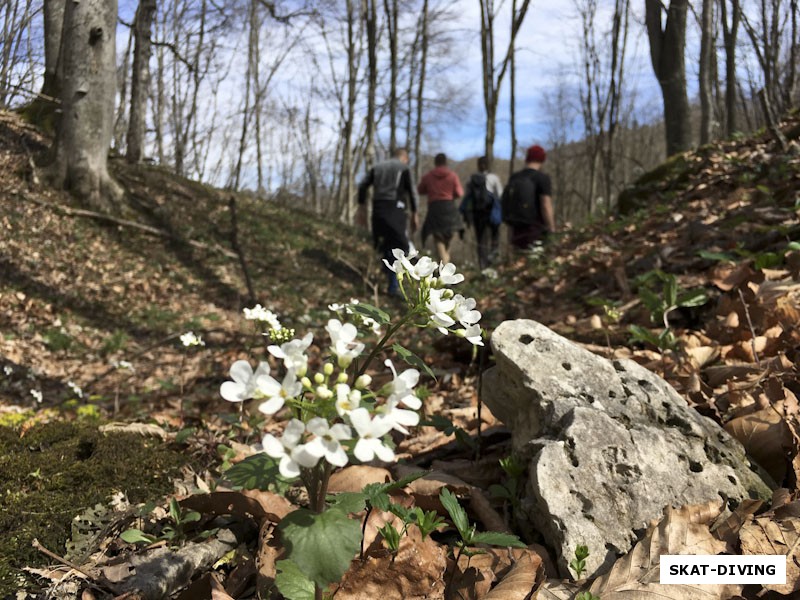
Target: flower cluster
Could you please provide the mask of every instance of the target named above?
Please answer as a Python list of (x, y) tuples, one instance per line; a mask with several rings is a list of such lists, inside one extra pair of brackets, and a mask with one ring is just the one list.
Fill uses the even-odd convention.
[(205, 346), (205, 342), (198, 336), (191, 331), (185, 333), (180, 336), (180, 340), (184, 347)]
[[(367, 370), (371, 361), (385, 349), (391, 336), (403, 325), (414, 325), (460, 336), (475, 345), (484, 345), (475, 300), (453, 292), (449, 287), (465, 280), (452, 263), (438, 263), (414, 251), (408, 255), (397, 249), (394, 253), (395, 262), (386, 265), (397, 274), (407, 306), (405, 315), (395, 323), (383, 311), (352, 299), (349, 304), (333, 304), (328, 307), (340, 318), (331, 318), (325, 327), (329, 340), (325, 360), (318, 371), (313, 372), (308, 354), (314, 339), (311, 333), (296, 339), (293, 330), (283, 328), (275, 315), (259, 305), (245, 311), (245, 318), (268, 323), (271, 329), (266, 333), (273, 344), (266, 346), (270, 361), (280, 363), (275, 373), (270, 362), (262, 361), (254, 368), (248, 360), (237, 360), (230, 368), (230, 380), (221, 384), (220, 393), (226, 401), (237, 403), (255, 399), (262, 414), (271, 415), (286, 410), (288, 419), (280, 435), (266, 434), (262, 441), (263, 451), (278, 461), (280, 473), (288, 478), (307, 476), (321, 480), (323, 473), (345, 465), (352, 459), (363, 462), (375, 460), (392, 461), (395, 456), (389, 432), (409, 433), (408, 428), (419, 424), (422, 402), (415, 392), (421, 374), (415, 367), (399, 371), (389, 358), (383, 363), (391, 373), (391, 381), (375, 389)], [(375, 348), (368, 352), (359, 328), (378, 334), (383, 326), (388, 330)]]
[(481, 329), (479, 323), (482, 314), (475, 309), (477, 301), (455, 293), (447, 286), (456, 285), (464, 280), (464, 276), (456, 272), (454, 263), (437, 263), (427, 256), (419, 257), (415, 264), (410, 261), (418, 256), (418, 251), (414, 250), (407, 255), (402, 250), (396, 249), (392, 251), (395, 260), (391, 263), (384, 259), (387, 268), (396, 273), (403, 294), (408, 302), (418, 301), (426, 308), (428, 320), (423, 326), (434, 327), (444, 334), (452, 332), (477, 346), (483, 346)]

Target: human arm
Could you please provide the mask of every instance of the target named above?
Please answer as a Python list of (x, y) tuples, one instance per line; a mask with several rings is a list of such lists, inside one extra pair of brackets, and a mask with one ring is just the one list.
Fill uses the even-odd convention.
[(540, 199), (541, 203), (542, 217), (547, 228), (548, 233), (552, 234), (556, 231), (552, 198), (550, 195), (542, 195)]

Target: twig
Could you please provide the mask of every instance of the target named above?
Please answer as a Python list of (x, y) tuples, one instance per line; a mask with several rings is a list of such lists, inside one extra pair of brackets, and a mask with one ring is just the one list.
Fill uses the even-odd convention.
[(32, 541), (32, 546), (37, 550), (48, 556), (50, 558), (62, 564), (83, 575), (90, 580), (95, 581), (95, 577), (77, 565), (66, 559), (45, 548), (35, 537)]
[(747, 322), (751, 333), (751, 347), (754, 357), (759, 368), (761, 367), (760, 360), (756, 348), (756, 343), (755, 341), (756, 335), (751, 319), (748, 306), (744, 298), (741, 288), (738, 288), (737, 291), (740, 299), (743, 305)]

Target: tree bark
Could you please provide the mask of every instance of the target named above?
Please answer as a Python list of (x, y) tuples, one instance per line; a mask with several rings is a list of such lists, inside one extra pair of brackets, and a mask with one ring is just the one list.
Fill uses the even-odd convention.
[(668, 156), (687, 150), (691, 147), (690, 112), (687, 90), (684, 53), (686, 38), (686, 27), (688, 0), (671, 0), (667, 9), (666, 23), (662, 26), (662, 10), (665, 6), (658, 0), (645, 0), (647, 30), (650, 43), (650, 53), (652, 65), (661, 89), (664, 111), (666, 151)]
[(729, 25), (727, 6), (728, 0), (720, 0), (720, 6), (726, 62), (725, 112), (726, 116), (726, 124), (725, 133), (729, 138), (737, 129), (737, 116), (736, 112), (737, 96), (736, 53), (738, 30), (741, 17), (741, 11), (740, 0), (731, 0), (731, 16)]
[(45, 51), (45, 67), (42, 91), (44, 95), (55, 98), (60, 97), (62, 74), (62, 70), (60, 62), (62, 33), (66, 0), (45, 0), (43, 7), (44, 21)]
[(107, 172), (107, 158), (113, 131), (116, 72), (115, 53), (115, 38), (117, 15), (117, 0), (84, 0), (65, 4), (63, 31), (63, 49), (60, 60), (63, 65), (63, 81), (61, 97), (62, 116), (54, 144), (54, 161), (51, 172), (55, 183), (66, 188), (93, 208), (110, 209), (123, 193)]
[(397, 107), (398, 103), (397, 96), (398, 60), (398, 4), (397, 0), (384, 0), (384, 6), (387, 22), (387, 27), (389, 38), (390, 64), (390, 86), (389, 107), (390, 129), (390, 140), (389, 147), (390, 153), (394, 153), (397, 147)]
[(156, 0), (140, 0), (134, 23), (134, 49), (131, 82), (131, 96), (129, 120), (126, 143), (126, 158), (128, 163), (139, 163), (143, 157), (146, 126), (146, 119), (149, 77), (149, 63), (151, 55), (151, 31), (157, 8)]
[(376, 0), (362, 0), (362, 6), (363, 18), (366, 24), (368, 61), (368, 69), (367, 76), (368, 80), (367, 99), (366, 134), (366, 147), (365, 156), (367, 169), (371, 168), (376, 160), (375, 140), (376, 122), (377, 59), (377, 27)]
[(700, 144), (704, 145), (710, 142), (712, 137), (712, 94), (713, 90), (711, 77), (714, 34), (713, 29), (713, 0), (703, 0), (702, 6), (701, 29), (701, 42), (699, 68), (699, 91), (701, 111), (700, 128)]
[(415, 181), (419, 182), (421, 175), (421, 159), (420, 154), (423, 125), (424, 91), (426, 76), (429, 42), (429, 30), (428, 26), (429, 8), (429, 0), (424, 0), (422, 9), (420, 29), (420, 56), (419, 79), (417, 91), (416, 106), (415, 140), (414, 145), (414, 169)]

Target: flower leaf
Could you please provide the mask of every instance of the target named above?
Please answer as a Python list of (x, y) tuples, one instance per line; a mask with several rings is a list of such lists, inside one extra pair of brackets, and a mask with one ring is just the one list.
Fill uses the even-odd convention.
[(296, 564), (290, 560), (276, 561), (275, 565), (278, 572), (275, 578), (275, 584), (282, 596), (289, 600), (313, 600), (315, 592), (314, 582), (307, 578)]
[(360, 548), (361, 536), (361, 528), (359, 522), (349, 518), (345, 512), (339, 509), (331, 508), (319, 514), (306, 509), (299, 509), (286, 516), (278, 525), (287, 553), (287, 557), (310, 579), (321, 587), (340, 580), (350, 565), (351, 561)]
[(120, 538), (124, 541), (131, 544), (140, 543), (152, 544), (157, 539), (148, 535), (138, 529), (128, 529), (120, 534)]
[(267, 490), (282, 493), (289, 489), (291, 483), (279, 474), (278, 461), (264, 453), (259, 453), (244, 459), (227, 470), (224, 474), (224, 478), (235, 489), (250, 489)]
[(412, 352), (400, 345), (396, 343), (392, 345), (392, 349), (409, 365), (423, 371), (436, 381), (436, 378), (433, 372), (427, 364), (419, 357)]
[(474, 534), (472, 538), (472, 544), (482, 543), (495, 546), (505, 547), (526, 548), (527, 546), (515, 535), (500, 532), (491, 531), (487, 532), (482, 532)]
[(350, 307), (353, 311), (370, 318), (374, 320), (383, 326), (389, 323), (391, 319), (387, 313), (377, 307), (364, 303), (360, 302), (357, 304), (351, 304)]
[(366, 502), (369, 497), (363, 492), (343, 492), (336, 494), (328, 495), (327, 500), (333, 507), (346, 513), (357, 513), (365, 509)]
[(462, 539), (467, 544), (472, 543), (473, 531), (470, 527), (468, 517), (466, 512), (461, 506), (456, 496), (445, 487), (440, 494), (440, 500), (445, 508), (448, 512)]

